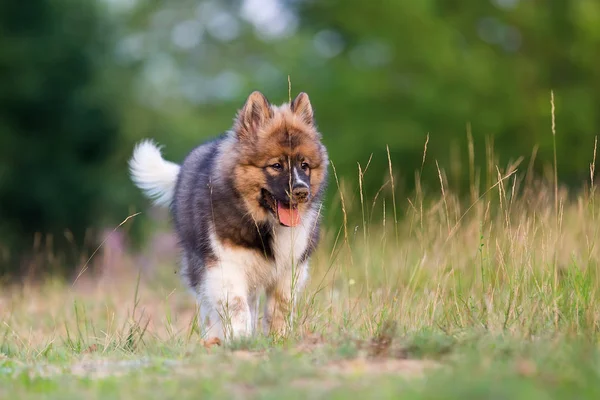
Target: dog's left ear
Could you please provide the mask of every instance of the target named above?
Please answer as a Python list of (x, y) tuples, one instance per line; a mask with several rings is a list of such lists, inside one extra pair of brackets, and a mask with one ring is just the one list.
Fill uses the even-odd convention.
[(312, 106), (309, 98), (307, 94), (302, 91), (293, 101), (290, 107), (293, 113), (297, 116), (301, 118), (303, 122), (310, 125), (314, 125), (314, 115)]
[(239, 139), (253, 139), (263, 124), (273, 117), (273, 111), (270, 103), (266, 97), (259, 91), (255, 91), (251, 93), (243, 107), (238, 114), (236, 122), (236, 129)]

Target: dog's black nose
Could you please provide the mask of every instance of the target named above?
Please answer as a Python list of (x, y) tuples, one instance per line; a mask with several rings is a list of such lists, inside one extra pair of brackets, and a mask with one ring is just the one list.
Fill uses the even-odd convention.
[(294, 200), (298, 202), (302, 203), (307, 201), (310, 193), (309, 189), (304, 185), (295, 185), (292, 189), (292, 195)]

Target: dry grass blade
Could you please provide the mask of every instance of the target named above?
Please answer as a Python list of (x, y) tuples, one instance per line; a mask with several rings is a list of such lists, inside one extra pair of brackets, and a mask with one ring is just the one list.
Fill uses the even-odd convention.
[(142, 214), (140, 212), (127, 216), (111, 233), (110, 232), (107, 236), (102, 242), (95, 250), (86, 262), (72, 284), (74, 286), (78, 280), (85, 272), (90, 262), (95, 255), (102, 247), (111, 236), (113, 234), (122, 226), (128, 221), (136, 216)]

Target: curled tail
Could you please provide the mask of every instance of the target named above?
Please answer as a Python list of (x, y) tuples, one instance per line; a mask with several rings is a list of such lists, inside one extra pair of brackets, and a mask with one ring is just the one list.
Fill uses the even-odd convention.
[(145, 194), (156, 205), (166, 207), (170, 205), (173, 198), (178, 175), (180, 170), (180, 166), (164, 159), (158, 146), (150, 140), (144, 140), (136, 145), (132, 157), (129, 162), (129, 167), (132, 180)]

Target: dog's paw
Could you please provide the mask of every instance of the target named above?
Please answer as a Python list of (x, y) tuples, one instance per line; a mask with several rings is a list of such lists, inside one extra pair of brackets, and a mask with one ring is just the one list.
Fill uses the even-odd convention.
[(222, 342), (218, 337), (213, 337), (205, 340), (201, 340), (201, 345), (202, 345), (207, 349), (209, 349), (214, 346), (221, 346)]

